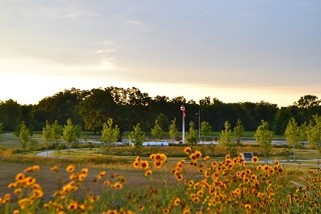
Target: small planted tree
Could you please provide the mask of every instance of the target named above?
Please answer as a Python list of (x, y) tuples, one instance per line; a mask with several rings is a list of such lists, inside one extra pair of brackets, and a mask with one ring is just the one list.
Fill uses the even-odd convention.
[(236, 142), (238, 144), (240, 144), (240, 140), (244, 133), (244, 128), (240, 119), (238, 119), (236, 125), (233, 130), (233, 134)]
[(141, 130), (140, 124), (138, 123), (133, 127), (133, 131), (129, 133), (128, 137), (136, 151), (140, 151), (140, 150), (142, 147), (143, 143), (145, 140), (145, 136), (143, 132)]
[(106, 149), (111, 146), (115, 144), (119, 138), (120, 134), (120, 129), (119, 131), (118, 125), (113, 126), (113, 119), (111, 118), (109, 118), (107, 122), (103, 124), (102, 137), (103, 147)]
[(30, 137), (31, 138), (29, 129), (27, 128), (24, 122), (22, 122), (19, 134), (19, 137), (21, 144), (22, 149), (26, 149), (27, 147), (28, 142), (30, 141)]
[(200, 131), (202, 135), (204, 141), (206, 141), (208, 136), (209, 136), (212, 131), (212, 128), (210, 124), (208, 124), (210, 123), (206, 121), (202, 121), (200, 125)]
[(175, 140), (178, 134), (178, 132), (176, 124), (176, 118), (174, 118), (171, 122), (170, 126), (169, 127), (169, 136), (172, 141), (176, 141)]
[(296, 159), (295, 156), (295, 147), (296, 149), (299, 145), (301, 137), (300, 132), (300, 128), (294, 118), (291, 118), (288, 123), (284, 134), (289, 146), (290, 146), (293, 148), (294, 160)]
[(73, 124), (70, 118), (69, 120), (68, 118), (66, 126), (65, 124), (63, 130), (63, 138), (66, 142), (68, 149), (68, 155), (70, 151), (70, 147), (74, 144), (78, 142), (78, 138), (80, 137), (80, 131), (79, 127), (73, 125)]
[(267, 161), (267, 157), (270, 152), (272, 148), (272, 144), (273, 132), (269, 130), (268, 124), (269, 123), (261, 119), (261, 124), (257, 129), (254, 136), (256, 140), (259, 144), (263, 151), (265, 159), (265, 161)]
[(3, 123), (0, 123), (0, 137), (3, 132), (4, 127)]
[(47, 156), (48, 158), (48, 154), (49, 146), (55, 141), (52, 138), (52, 128), (48, 121), (46, 121), (46, 125), (43, 129), (42, 133), (42, 137), (46, 147), (47, 152)]
[(197, 129), (196, 131), (194, 123), (192, 120), (189, 124), (189, 131), (186, 136), (186, 140), (188, 144), (192, 145), (196, 145), (198, 141), (197, 134)]
[(164, 132), (158, 120), (158, 119), (155, 120), (155, 124), (154, 126), (151, 130), (152, 137), (157, 140), (161, 140), (163, 137), (164, 136)]
[(307, 129), (307, 137), (309, 144), (309, 146), (313, 149), (315, 149), (319, 151), (319, 157), (321, 153), (321, 117), (316, 115), (314, 116), (313, 117), (313, 121), (310, 121), (310, 122)]
[[(45, 143), (47, 150), (47, 155), (48, 157), (48, 152), (49, 148), (52, 144), (57, 143), (61, 137), (62, 133), (62, 129), (57, 120), (52, 124), (49, 124), (48, 120), (47, 122), (46, 120), (46, 125), (43, 129), (42, 133), (42, 137)], [(58, 149), (58, 146), (57, 147)]]
[(232, 155), (236, 155), (237, 151), (236, 150), (236, 144), (233, 140), (233, 134), (232, 132), (230, 123), (227, 121), (226, 120), (224, 124), (224, 128), (221, 132), (219, 138), (219, 144), (225, 148), (227, 150), (228, 154)]

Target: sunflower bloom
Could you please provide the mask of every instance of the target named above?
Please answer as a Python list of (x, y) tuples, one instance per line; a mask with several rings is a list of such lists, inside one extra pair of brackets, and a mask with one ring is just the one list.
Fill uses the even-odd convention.
[(175, 198), (173, 202), (174, 207), (175, 206), (178, 206), (180, 203), (180, 199), (179, 198)]
[(116, 189), (122, 189), (123, 185), (122, 183), (118, 182), (117, 182), (113, 184), (113, 188)]
[(252, 163), (257, 163), (259, 159), (258, 158), (257, 156), (253, 156), (252, 159)]
[(75, 166), (74, 165), (70, 165), (66, 167), (66, 172), (71, 173), (75, 170)]
[(248, 202), (244, 205), (245, 209), (250, 210), (252, 208), (249, 202)]
[(50, 169), (51, 171), (58, 172), (59, 169), (58, 166), (54, 165), (56, 166), (52, 166)]
[(152, 174), (152, 170), (148, 170), (145, 172), (145, 176), (148, 176)]
[(103, 171), (101, 172), (97, 175), (97, 179), (103, 179), (101, 178), (105, 177), (106, 173), (107, 172)]
[(32, 177), (26, 177), (24, 180), (25, 185), (29, 186), (34, 184), (36, 181), (36, 179)]
[(140, 166), (142, 169), (147, 170), (149, 168), (149, 164), (148, 161), (142, 161), (140, 164)]
[(22, 173), (18, 173), (20, 174), (17, 174), (15, 178), (16, 178), (16, 181), (22, 181), (25, 177), (26, 176)]
[(72, 211), (77, 209), (78, 205), (76, 201), (74, 201), (70, 203), (67, 207), (67, 209)]
[(190, 154), (192, 150), (191, 151), (191, 147), (185, 147), (184, 151), (186, 154)]

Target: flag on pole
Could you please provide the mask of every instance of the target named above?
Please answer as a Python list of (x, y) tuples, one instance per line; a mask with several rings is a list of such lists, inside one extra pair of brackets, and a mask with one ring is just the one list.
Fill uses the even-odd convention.
[(184, 119), (186, 116), (186, 110), (184, 106), (182, 105), (180, 108), (180, 109), (182, 112)]

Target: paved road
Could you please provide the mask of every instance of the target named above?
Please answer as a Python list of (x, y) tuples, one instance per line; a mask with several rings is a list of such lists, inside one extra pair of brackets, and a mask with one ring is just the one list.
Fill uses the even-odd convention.
[[(52, 153), (58, 150), (47, 150), (49, 151), (44, 151), (36, 153), (36, 156), (47, 157), (55, 157), (57, 156), (53, 156)], [(76, 150), (78, 149), (69, 149), (70, 152), (71, 151)], [(69, 150), (63, 150), (66, 151), (68, 151)], [(64, 151), (62, 150), (60, 150), (62, 151)]]

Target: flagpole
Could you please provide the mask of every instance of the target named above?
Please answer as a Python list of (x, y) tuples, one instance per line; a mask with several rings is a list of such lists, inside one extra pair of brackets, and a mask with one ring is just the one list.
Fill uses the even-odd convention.
[(185, 111), (185, 107), (182, 105), (180, 108), (180, 109), (182, 112), (182, 143), (185, 144), (185, 118), (186, 114)]
[(200, 142), (200, 127), (201, 129), (200, 124), (200, 110), (199, 108), (198, 115), (198, 142)]

